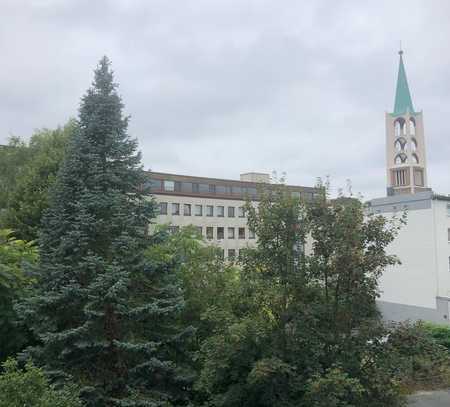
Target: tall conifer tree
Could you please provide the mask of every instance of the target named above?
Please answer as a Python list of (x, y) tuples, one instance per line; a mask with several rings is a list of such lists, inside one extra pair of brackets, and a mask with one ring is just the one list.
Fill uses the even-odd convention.
[(50, 206), (44, 217), (40, 239), (40, 263), (37, 270), (38, 294), (28, 300), (22, 307), (26, 319), (41, 342), (40, 346), (29, 350), (31, 354), (56, 376), (72, 377), (82, 388), (82, 394), (89, 406), (168, 406), (176, 398), (183, 398), (174, 390), (183, 388), (183, 375), (174, 360), (177, 354), (175, 345), (182, 335), (173, 323), (174, 316), (183, 304), (178, 289), (171, 279), (170, 269), (150, 264), (143, 254), (150, 241), (146, 232), (154, 211), (154, 205), (142, 187), (145, 183), (145, 175), (140, 163), (140, 154), (136, 152), (137, 142), (127, 135), (128, 118), (122, 115), (123, 105), (117, 91), (108, 59), (104, 57), (97, 67), (93, 84), (81, 101), (78, 129), (70, 141), (67, 153), (50, 197)]

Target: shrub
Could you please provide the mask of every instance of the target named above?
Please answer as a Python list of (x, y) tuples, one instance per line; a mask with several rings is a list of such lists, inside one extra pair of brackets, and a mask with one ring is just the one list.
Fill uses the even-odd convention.
[(22, 407), (26, 406), (39, 407), (81, 407), (82, 405), (78, 397), (78, 393), (74, 387), (68, 386), (58, 390), (49, 383), (42, 370), (38, 368), (29, 361), (25, 366), (24, 370), (19, 368), (18, 363), (15, 359), (10, 358), (2, 364), (4, 371), (0, 376), (0, 407)]
[(444, 347), (450, 352), (450, 326), (446, 325), (441, 325), (429, 323), (424, 323), (423, 326), (424, 330), (439, 344)]
[(307, 391), (305, 395), (305, 406), (314, 407), (358, 407), (362, 405), (364, 389), (359, 380), (349, 377), (349, 375), (338, 368), (332, 368), (322, 375), (316, 376), (308, 382)]
[(391, 362), (392, 366), (396, 367), (396, 374), (400, 381), (405, 392), (411, 392), (418, 390), (442, 388), (447, 388), (450, 384), (450, 356), (447, 350), (430, 332), (430, 325), (419, 322), (414, 324), (408, 323), (403, 323), (396, 325), (390, 334), (387, 345), (390, 353)]

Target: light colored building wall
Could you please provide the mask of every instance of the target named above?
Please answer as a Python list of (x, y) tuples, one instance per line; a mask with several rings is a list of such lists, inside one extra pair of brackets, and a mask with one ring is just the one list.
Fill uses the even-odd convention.
[[(402, 264), (387, 268), (380, 281), (381, 296), (380, 300), (407, 305), (435, 308), (437, 291), (437, 278), (433, 221), (433, 212), (432, 208), (413, 210), (408, 212), (407, 224), (403, 226), (394, 242), (388, 247), (387, 252), (396, 255), (400, 260)], [(389, 218), (395, 214), (391, 212), (384, 215)]]
[(449, 236), (450, 222), (449, 209), (450, 201), (444, 198), (436, 196), (431, 192), (422, 192), (411, 195), (398, 196), (378, 199), (371, 201), (371, 210), (375, 213), (379, 213), (389, 218), (401, 216), (402, 211), (406, 208), (407, 214), (407, 223), (401, 229), (398, 236), (387, 249), (388, 254), (395, 254), (403, 264), (387, 268), (380, 279), (381, 303), (381, 309), (387, 319), (399, 320), (406, 319), (423, 319), (442, 323), (449, 321), (450, 279), (450, 247)]
[(436, 263), (438, 271), (438, 296), (446, 298), (450, 298), (450, 243), (449, 239), (450, 219), (450, 201), (434, 200), (433, 203), (434, 223), (436, 248)]
[[(156, 222), (159, 224), (167, 224), (180, 227), (191, 225), (198, 227), (202, 227), (202, 234), (207, 241), (218, 246), (223, 249), (225, 257), (228, 257), (228, 250), (232, 249), (236, 250), (236, 257), (239, 253), (239, 250), (255, 244), (257, 239), (252, 238), (248, 227), (246, 217), (239, 217), (238, 208), (244, 205), (245, 201), (240, 200), (216, 199), (201, 197), (196, 197), (155, 194), (154, 197), (158, 203), (163, 202), (168, 203), (168, 211), (167, 215), (158, 215)], [(171, 215), (171, 203), (178, 203), (180, 206), (180, 215)], [(206, 228), (209, 227), (214, 227), (214, 238), (211, 240), (206, 239)], [(183, 204), (191, 204), (191, 216), (185, 216), (183, 213)], [(206, 216), (206, 206), (211, 204), (214, 208), (214, 217)], [(217, 227), (224, 227), (224, 239), (217, 239)], [(195, 205), (202, 205), (202, 216), (196, 216), (194, 211)], [(224, 206), (224, 217), (217, 216), (217, 207)], [(235, 207), (235, 217), (229, 217), (228, 215), (228, 207)], [(245, 228), (245, 238), (240, 240), (239, 236), (239, 228)], [(234, 228), (234, 239), (228, 238), (228, 228)]]

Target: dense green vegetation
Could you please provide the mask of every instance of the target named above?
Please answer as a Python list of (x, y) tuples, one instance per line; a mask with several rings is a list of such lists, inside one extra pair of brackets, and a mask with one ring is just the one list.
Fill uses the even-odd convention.
[(420, 324), (388, 327), (382, 323), (375, 304), (378, 293), (378, 279), (386, 267), (399, 261), (384, 251), (395, 237), (404, 219), (389, 220), (380, 216), (365, 216), (363, 203), (353, 198), (330, 200), (323, 185), (319, 185), (324, 193), (308, 203), (292, 197), (282, 183), (260, 193), (258, 208), (246, 203), (247, 224), (258, 235), (257, 246), (242, 251), (237, 262), (223, 261), (217, 248), (205, 244), (192, 226), (171, 234), (166, 226), (151, 226), (156, 204), (143, 187), (145, 179), (136, 142), (127, 135), (128, 118), (121, 113), (123, 108), (108, 60), (104, 57), (96, 70), (93, 84), (82, 100), (78, 119), (61, 129), (36, 132), (29, 144), (13, 139), (8, 148), (0, 150), (2, 200), (0, 226), (0, 358), (7, 360), (0, 375), (0, 406), (83, 406), (324, 407), (394, 407), (403, 405), (402, 394), (419, 387), (445, 386), (449, 379), (448, 331)]
[(67, 385), (58, 390), (50, 384), (43, 371), (35, 366), (30, 361), (26, 364), (23, 370), (19, 368), (17, 361), (9, 359), (2, 365), (4, 372), (0, 377), (0, 407), (65, 407), (81, 407), (82, 404), (78, 397), (78, 390), (72, 385)]
[(0, 345), (0, 362), (6, 359), (6, 357), (20, 351), (24, 346), (28, 344), (31, 338), (29, 331), (22, 325), (18, 324), (18, 317), (13, 305), (15, 301), (25, 296), (29, 290), (32, 283), (32, 279), (24, 273), (24, 267), (26, 263), (35, 263), (37, 256), (37, 251), (35, 245), (14, 238), (10, 230), (0, 229)]
[(44, 129), (36, 132), (31, 138), (28, 144), (17, 138), (12, 138), (8, 146), (0, 151), (0, 227), (12, 229), (17, 238), (29, 241), (37, 239), (42, 215), (48, 204), (48, 191), (55, 179), (58, 170), (63, 158), (68, 139), (74, 132), (76, 128), (76, 122), (71, 120), (64, 127), (53, 130)]

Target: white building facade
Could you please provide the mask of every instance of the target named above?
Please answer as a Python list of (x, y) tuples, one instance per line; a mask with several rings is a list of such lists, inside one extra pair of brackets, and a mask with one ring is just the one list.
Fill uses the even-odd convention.
[[(156, 224), (167, 224), (171, 230), (175, 231), (182, 227), (190, 225), (195, 226), (206, 241), (216, 245), (223, 250), (223, 256), (230, 260), (239, 256), (239, 251), (255, 244), (257, 238), (247, 225), (247, 220), (244, 208), (247, 198), (256, 206), (258, 202), (258, 191), (262, 188), (271, 188), (269, 174), (253, 173), (242, 174), (239, 180), (230, 180), (153, 172), (149, 174), (152, 195), (159, 205), (159, 213), (156, 220)], [(293, 196), (306, 199), (313, 199), (316, 192), (316, 188), (287, 185), (287, 188)]]
[(407, 223), (401, 229), (398, 236), (388, 248), (388, 253), (397, 255), (402, 264), (387, 268), (380, 281), (381, 296), (379, 300), (379, 307), (386, 320), (400, 321), (408, 319), (413, 320), (424, 320), (441, 323), (448, 323), (449, 319), (450, 285), (450, 197), (436, 195), (429, 191), (406, 195), (399, 195), (371, 200), (369, 204), (369, 209), (372, 213), (381, 214), (389, 218), (395, 216), (400, 217), (405, 210), (407, 217)]

